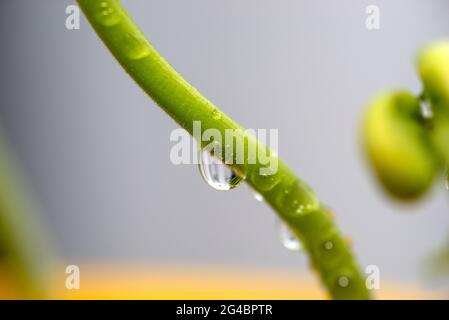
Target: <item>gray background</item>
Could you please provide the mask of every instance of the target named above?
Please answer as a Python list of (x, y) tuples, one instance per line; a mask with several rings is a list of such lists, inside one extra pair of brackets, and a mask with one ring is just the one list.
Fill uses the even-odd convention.
[[(340, 227), (353, 238), (355, 251), (364, 265), (377, 264), (384, 279), (392, 278), (427, 285), (422, 269), (426, 256), (444, 242), (449, 229), (449, 200), (442, 183), (436, 186), (433, 194), (417, 205), (404, 205), (393, 202), (380, 191), (365, 164), (358, 141), (360, 121), (367, 99), (382, 89), (403, 87), (419, 94), (420, 84), (412, 63), (417, 50), (429, 41), (449, 35), (449, 2), (444, 0), (345, 1), (301, 0), (234, 0), (218, 1), (198, 0), (124, 1), (124, 5), (159, 51), (197, 88), (242, 125), (253, 128), (279, 128), (280, 154), (298, 174), (312, 185), (322, 199), (335, 210)], [(0, 9), (1, 72), (0, 77), (0, 120), (33, 186), (61, 255), (73, 263), (92, 259), (133, 262), (218, 264), (302, 269), (308, 275), (306, 256), (288, 252), (279, 243), (274, 227), (274, 215), (266, 206), (255, 201), (246, 185), (231, 192), (216, 192), (204, 184), (195, 165), (173, 166), (169, 160), (169, 133), (177, 126), (134, 84), (113, 59), (83, 17), (80, 30), (68, 31), (65, 27), (65, 8), (72, 1), (52, 0), (1, 0)], [(365, 7), (374, 3), (381, 8), (381, 30), (372, 32), (365, 29)]]

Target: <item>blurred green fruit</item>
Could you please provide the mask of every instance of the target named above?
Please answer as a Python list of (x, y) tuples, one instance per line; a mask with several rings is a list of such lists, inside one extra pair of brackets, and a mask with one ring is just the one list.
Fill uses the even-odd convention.
[(435, 109), (435, 115), (432, 120), (432, 127), (430, 130), (430, 136), (436, 151), (441, 160), (449, 166), (449, 107), (447, 108), (436, 106)]
[(363, 136), (366, 152), (377, 176), (384, 187), (394, 196), (404, 200), (417, 198), (429, 188), (440, 166), (432, 146), (421, 112), (419, 100), (408, 92), (402, 91), (383, 93), (371, 102), (365, 119)]
[(431, 99), (434, 104), (444, 105), (449, 108), (449, 41), (441, 41), (432, 44), (426, 47), (418, 54), (417, 65), (419, 73), (424, 85), (424, 89), (426, 97)]

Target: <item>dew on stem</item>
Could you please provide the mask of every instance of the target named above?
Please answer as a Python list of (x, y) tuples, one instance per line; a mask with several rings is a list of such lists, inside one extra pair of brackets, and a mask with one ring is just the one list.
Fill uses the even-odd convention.
[(150, 51), (146, 43), (146, 39), (139, 33), (125, 33), (122, 38), (122, 47), (125, 55), (132, 60), (136, 60), (141, 59), (149, 55)]
[[(248, 175), (248, 183), (257, 192), (262, 194), (265, 202), (273, 208), (289, 225), (305, 244), (304, 249), (309, 254), (315, 270), (332, 297), (337, 298), (369, 299), (370, 297), (362, 279), (358, 264), (346, 247), (338, 232), (334, 233), (337, 249), (331, 258), (340, 262), (336, 268), (328, 268), (328, 262), (321, 259), (322, 254), (317, 249), (317, 241), (323, 240), (322, 234), (327, 234), (333, 230), (337, 230), (334, 222), (324, 212), (317, 197), (309, 187), (301, 182), (289, 168), (272, 152), (256, 139), (241, 133), (244, 129), (240, 125), (216, 108), (178, 73), (168, 63), (145, 38), (143, 34), (126, 12), (119, 0), (77, 0), (81, 8), (96, 31), (107, 47), (128, 73), (159, 106), (180, 125), (195, 137), (195, 133), (191, 125), (194, 121), (202, 121), (207, 128), (214, 128), (222, 132), (230, 128), (238, 132), (236, 138), (245, 138), (244, 150), (257, 150), (257, 154), (269, 154), (263, 159), (255, 158), (255, 162), (249, 167), (237, 161), (232, 167), (233, 172), (222, 164), (206, 166), (200, 162), (200, 171), (207, 183), (218, 190), (229, 190), (240, 184), (245, 179), (237, 174)], [(100, 2), (105, 2), (117, 11), (113, 11), (120, 15), (121, 21), (112, 27), (107, 27), (96, 19), (96, 15), (102, 11), (97, 7)], [(341, 275), (343, 269), (348, 270), (355, 276), (349, 287), (342, 292), (329, 279)], [(274, 176), (253, 176), (255, 170), (267, 169), (265, 160), (275, 161), (276, 167)], [(228, 150), (228, 147), (220, 143), (220, 149)], [(225, 158), (216, 156), (224, 162)], [(189, 108), (184, 107), (188, 103)]]
[(221, 117), (221, 112), (219, 110), (215, 109), (212, 112), (212, 118), (215, 120), (220, 120), (222, 116)]
[(317, 255), (323, 263), (326, 268), (331, 269), (336, 268), (341, 262), (342, 257), (339, 254), (339, 252), (345, 244), (337, 235), (336, 231), (323, 235), (322, 236), (322, 240), (317, 243), (317, 247), (313, 248), (317, 251)]
[(99, 24), (103, 25), (105, 27), (111, 27), (117, 25), (121, 20), (121, 18), (116, 9), (111, 4), (106, 1), (101, 1), (98, 5), (97, 9), (97, 13), (95, 17)]
[(339, 286), (344, 288), (348, 286), (349, 285), (349, 281), (348, 277), (345, 276), (341, 276), (338, 280), (338, 282)]
[(277, 200), (277, 205), (281, 208), (292, 217), (302, 216), (314, 211), (319, 210), (320, 206), (320, 202), (314, 193), (311, 188), (301, 181), (296, 180), (284, 189), (283, 190), (279, 189)]
[(251, 177), (254, 184), (258, 185), (261, 190), (265, 191), (269, 191), (275, 187), (280, 181), (280, 180), (277, 174), (268, 172), (261, 173), (259, 170), (254, 170), (254, 171)]
[(205, 150), (200, 150), (198, 154), (198, 164), (201, 175), (207, 184), (216, 190), (225, 191), (233, 189), (241, 185), (245, 178), (235, 173), (231, 168), (224, 164), (221, 160), (216, 157), (212, 156), (209, 151)]

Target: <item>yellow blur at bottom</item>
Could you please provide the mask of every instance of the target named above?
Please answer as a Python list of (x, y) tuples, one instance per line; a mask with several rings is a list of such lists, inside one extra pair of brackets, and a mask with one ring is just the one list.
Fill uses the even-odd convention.
[[(66, 285), (67, 275), (64, 267), (53, 277), (52, 292), (50, 299), (238, 299), (328, 299), (324, 292), (312, 277), (298, 276), (293, 269), (245, 269), (240, 267), (186, 266), (171, 266), (113, 265), (83, 264), (79, 265), (80, 273), (79, 289), (68, 289)], [(386, 283), (382, 281), (380, 290), (374, 290), (375, 299), (445, 299), (449, 297), (441, 292), (428, 291), (409, 285), (390, 282)], [(0, 272), (0, 299), (19, 299), (24, 298), (18, 291), (14, 283), (4, 270)]]

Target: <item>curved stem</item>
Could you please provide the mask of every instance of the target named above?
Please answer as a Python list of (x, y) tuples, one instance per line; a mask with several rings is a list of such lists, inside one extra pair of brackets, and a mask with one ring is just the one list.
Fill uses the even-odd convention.
[(265, 175), (261, 169), (267, 167), (258, 160), (255, 164), (244, 163), (239, 165), (232, 165), (233, 169), (246, 176), (248, 184), (264, 197), (266, 201), (290, 227), (302, 242), (304, 248), (310, 257), (312, 267), (318, 274), (331, 297), (338, 299), (368, 299), (369, 295), (362, 275), (349, 247), (338, 230), (331, 216), (317, 198), (311, 189), (296, 177), (292, 171), (273, 153), (256, 140), (245, 133), (243, 128), (219, 110), (176, 72), (152, 46), (129, 16), (118, 0), (77, 0), (80, 6), (97, 33), (121, 65), (140, 86), (160, 107), (182, 127), (193, 135), (193, 121), (201, 121), (201, 132), (210, 129), (218, 129), (223, 136), (226, 129), (234, 130), (236, 139), (243, 138), (245, 142), (245, 152), (254, 148), (267, 151), (269, 163), (278, 162), (278, 170), (273, 174)]

